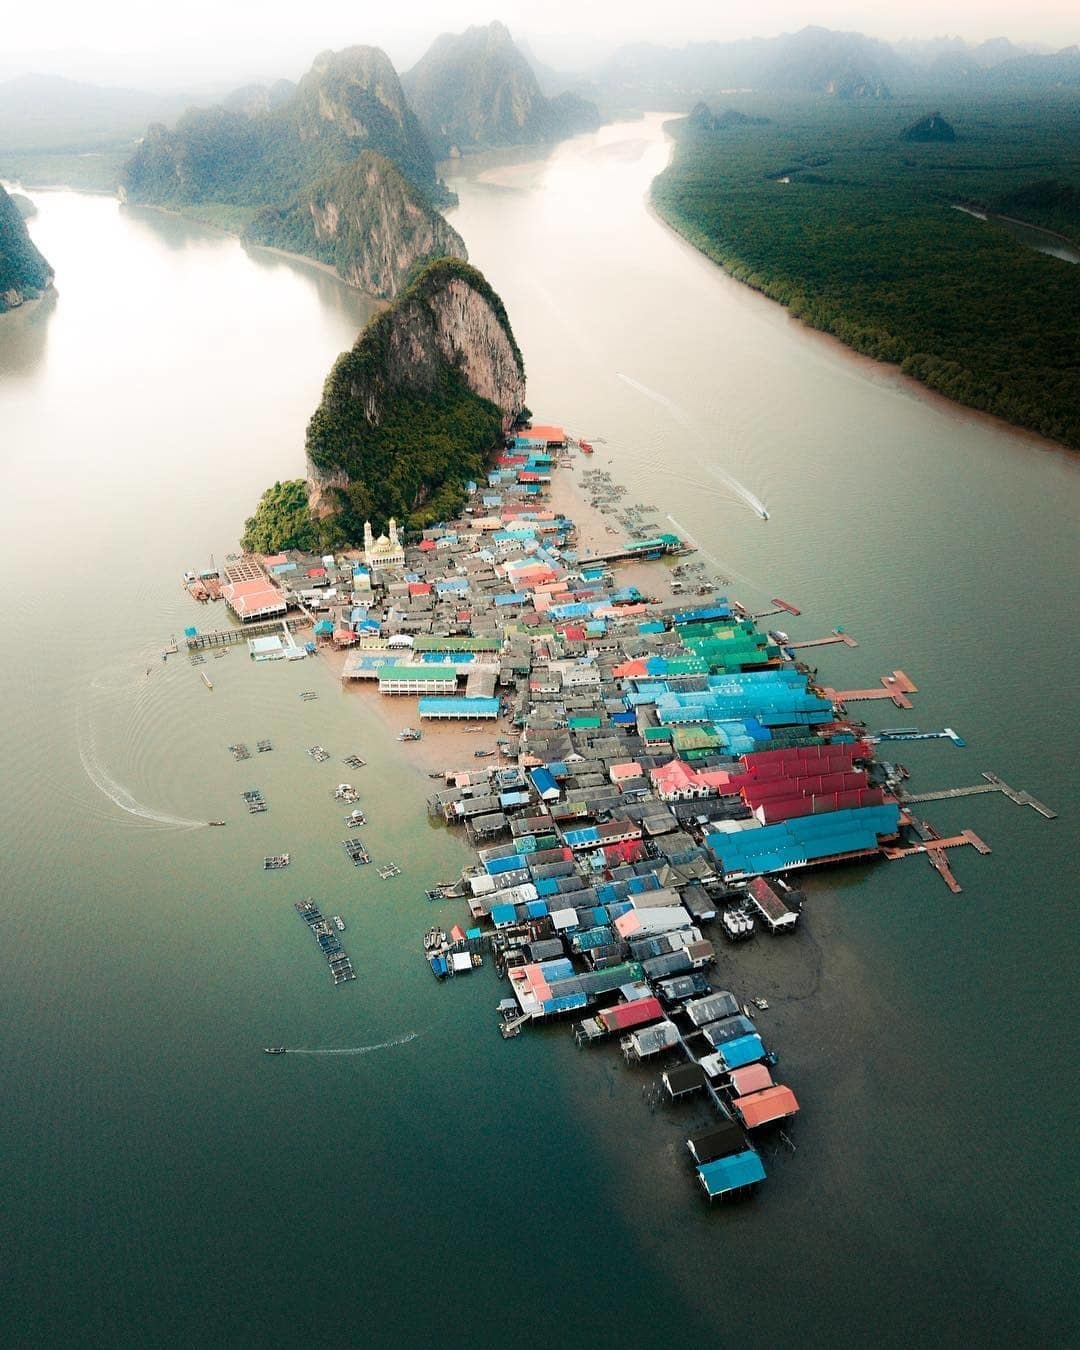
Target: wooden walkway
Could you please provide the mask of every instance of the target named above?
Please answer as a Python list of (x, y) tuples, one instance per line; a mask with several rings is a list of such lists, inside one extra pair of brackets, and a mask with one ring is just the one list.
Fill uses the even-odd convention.
[(983, 775), (985, 783), (915, 794), (899, 793), (899, 799), (906, 804), (957, 798), (999, 792), (1006, 796), (1016, 804), (1029, 806), (1047, 819), (1057, 819), (1057, 813), (1033, 797), (1029, 792), (1013, 789), (995, 774), (984, 770)]
[(991, 847), (972, 831), (966, 829), (956, 836), (940, 837), (934, 827), (923, 824), (931, 837), (914, 845), (894, 846), (884, 846), (881, 851), (888, 860), (900, 860), (918, 854), (925, 854), (931, 864), (954, 894), (962, 893), (962, 889), (951, 869), (947, 857), (946, 850), (970, 844), (982, 855), (991, 854)]
[(902, 670), (894, 670), (890, 676), (881, 677), (882, 688), (859, 689), (839, 691), (829, 687), (822, 687), (821, 692), (823, 696), (835, 705), (843, 705), (849, 702), (888, 699), (898, 707), (910, 710), (913, 706), (907, 695), (918, 691), (915, 684)]
[(200, 633), (186, 639), (188, 650), (193, 651), (207, 648), (228, 646), (244, 642), (253, 637), (282, 633), (283, 628), (288, 638), (290, 629), (302, 626), (308, 621), (297, 617), (286, 618), (246, 624), (242, 627), (237, 627)]
[(790, 642), (785, 645), (794, 649), (801, 649), (841, 643), (851, 648), (855, 648), (859, 645), (857, 641), (849, 635), (834, 629), (832, 635), (818, 639)]

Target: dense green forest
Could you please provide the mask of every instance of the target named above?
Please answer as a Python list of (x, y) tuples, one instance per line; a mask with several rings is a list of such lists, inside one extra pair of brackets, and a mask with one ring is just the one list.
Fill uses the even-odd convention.
[(502, 413), (498, 407), (471, 392), (461, 372), (446, 365), (440, 372), (436, 388), (429, 395), (399, 389), (385, 403), (378, 424), (367, 423), (361, 401), (348, 395), (351, 353), (346, 353), (337, 363), (327, 383), (327, 394), (308, 427), (308, 449), (314, 463), (346, 468), (351, 481), (345, 489), (332, 489), (340, 509), (336, 515), (320, 521), (322, 542), (332, 546), (362, 538), (365, 519), (382, 526), (392, 515), (414, 530), (454, 516), (465, 502), (464, 482), (484, 475), (487, 461), (501, 434)]
[(903, 370), (951, 398), (1080, 448), (1080, 267), (1026, 248), (1002, 228), (953, 209), (958, 203), (1008, 215), (1080, 239), (1080, 104), (1072, 95), (1050, 92), (1034, 97), (937, 103), (956, 132), (956, 141), (918, 144), (901, 140), (903, 130), (928, 111), (907, 100), (884, 103), (745, 100), (745, 109), (771, 117), (765, 125), (735, 124), (711, 131), (683, 123), (671, 124), (677, 142), (672, 163), (653, 183), (653, 202), (670, 225), (740, 279), (787, 306), (794, 314), (866, 354), (902, 365)]
[(307, 483), (303, 478), (276, 483), (263, 493), (254, 516), (246, 520), (241, 545), (246, 551), (263, 554), (273, 553), (286, 549), (314, 550), (319, 545), (319, 529), (310, 512)]
[(53, 271), (30, 237), (23, 216), (14, 200), (0, 186), (0, 314), (38, 296), (52, 281)]
[[(473, 392), (462, 370), (443, 354), (436, 331), (437, 317), (431, 306), (454, 282), (464, 282), (487, 308), (505, 335), (514, 371), (507, 388), (523, 394), (523, 362), (502, 301), (479, 271), (461, 260), (443, 258), (426, 266), (394, 303), (371, 320), (351, 349), (338, 357), (325, 382), (322, 400), (312, 417), (307, 432), (307, 456), (315, 474), (323, 480), (321, 499), (334, 513), (315, 520), (308, 511), (307, 487), (301, 479), (275, 485), (264, 494), (256, 514), (246, 522), (243, 547), (262, 552), (291, 547), (333, 548), (361, 540), (365, 520), (381, 529), (392, 515), (414, 530), (454, 515), (465, 501), (464, 483), (483, 475), (491, 452), (500, 442), (506, 410)], [(510, 410), (515, 416), (523, 411), (519, 399)]]

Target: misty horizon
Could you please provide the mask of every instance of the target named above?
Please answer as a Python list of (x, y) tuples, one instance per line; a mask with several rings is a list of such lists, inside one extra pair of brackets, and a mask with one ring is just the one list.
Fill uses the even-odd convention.
[[(299, 19), (274, 2), (262, 8), (258, 25), (248, 21), (241, 6), (221, 16), (201, 0), (186, 6), (187, 26), (179, 31), (149, 25), (129, 4), (116, 0), (89, 14), (61, 5), (59, 20), (52, 10), (47, 29), (32, 14), (8, 23), (7, 50), (0, 57), (0, 81), (31, 74), (158, 92), (223, 92), (242, 83), (300, 78), (319, 52), (363, 44), (382, 48), (400, 73), (415, 64), (440, 34), (500, 20), (539, 63), (569, 75), (583, 73), (607, 60), (622, 47), (643, 44), (679, 51), (689, 44), (775, 38), (811, 27), (854, 33), (898, 47), (959, 41), (973, 48), (1001, 38), (1030, 52), (1050, 53), (1075, 44), (1077, 36), (1071, 10), (1052, 0), (1019, 16), (1003, 5), (976, 5), (965, 0), (951, 10), (954, 32), (940, 32), (940, 11), (924, 6), (867, 13), (838, 0), (807, 13), (802, 7), (774, 0), (720, 15), (696, 0), (666, 8), (661, 21), (652, 7), (625, 5), (605, 25), (603, 9), (588, 12), (589, 31), (570, 28), (570, 6), (559, 3), (545, 7), (543, 15), (515, 1), (485, 14), (466, 6), (449, 10), (421, 0), (408, 6), (409, 20), (343, 16), (335, 5), (310, 4)], [(73, 40), (56, 45), (58, 29)]]

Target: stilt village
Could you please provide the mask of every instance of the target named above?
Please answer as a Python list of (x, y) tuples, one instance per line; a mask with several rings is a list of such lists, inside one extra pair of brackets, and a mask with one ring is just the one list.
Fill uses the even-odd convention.
[[(595, 465), (594, 446), (552, 426), (530, 426), (511, 435), (484, 482), (470, 484), (461, 517), (407, 538), (394, 522), (345, 555), (237, 557), (183, 579), (196, 602), (222, 601), (234, 618), (227, 627), (186, 629), (184, 642), (193, 665), (242, 643), (254, 662), (332, 657), (345, 685), (365, 682), (402, 706), (401, 755), (419, 740), (428, 754), (449, 725), (479, 738), (466, 763), (430, 770), (429, 814), (465, 834), (476, 858), (458, 877), (417, 880), (438, 915), (417, 944), (436, 980), (493, 968), (502, 983), (495, 1024), (509, 1041), (526, 1029), (560, 1022), (585, 1052), (610, 1042), (665, 1102), (703, 1095), (716, 1122), (686, 1138), (687, 1169), (709, 1201), (750, 1195), (765, 1178), (768, 1145), (795, 1148), (800, 1101), (762, 1024), (769, 1004), (746, 990), (714, 987), (717, 944), (780, 940), (797, 930), (804, 902), (798, 879), (806, 869), (923, 858), (954, 894), (961, 890), (950, 861), (958, 850), (991, 851), (971, 828), (946, 837), (920, 815), (922, 802), (996, 792), (1050, 820), (1054, 811), (987, 771), (972, 783), (934, 793), (910, 792), (908, 771), (891, 757), (904, 741), (938, 739), (950, 751), (965, 748), (959, 732), (899, 726), (871, 733), (850, 707), (873, 699), (908, 713), (918, 686), (898, 669), (870, 688), (840, 689), (821, 684), (808, 660), (820, 645), (858, 646), (842, 627), (797, 641), (778, 625), (800, 617), (798, 604), (777, 597), (755, 611), (730, 594), (687, 537), (657, 528), (657, 510), (624, 504), (625, 490)], [(295, 904), (340, 985), (356, 976), (338, 935), (346, 924), (309, 898)], [(345, 816), (344, 866), (370, 863), (362, 809)], [(254, 789), (244, 800), (252, 814), (267, 808)], [(355, 804), (356, 789), (343, 782), (334, 796)], [(266, 869), (287, 868), (290, 854), (267, 857)], [(377, 860), (379, 876), (397, 876), (398, 863)]]

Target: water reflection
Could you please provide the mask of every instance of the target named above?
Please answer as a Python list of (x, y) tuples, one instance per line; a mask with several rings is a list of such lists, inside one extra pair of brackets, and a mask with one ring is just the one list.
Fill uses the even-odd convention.
[(38, 299), (0, 316), (0, 377), (7, 378), (26, 374), (39, 366), (46, 350), (50, 328), (50, 322), (58, 303), (58, 291), (54, 288)]

